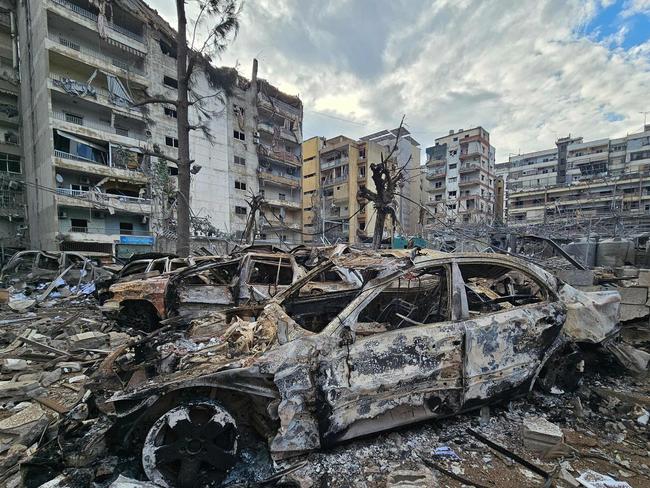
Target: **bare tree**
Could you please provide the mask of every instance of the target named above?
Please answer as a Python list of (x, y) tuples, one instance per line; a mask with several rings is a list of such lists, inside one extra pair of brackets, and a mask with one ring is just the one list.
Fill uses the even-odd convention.
[(378, 163), (371, 163), (372, 179), (375, 185), (375, 191), (363, 187), (358, 190), (358, 197), (373, 202), (376, 213), (376, 217), (372, 243), (373, 249), (380, 249), (387, 216), (390, 216), (392, 223), (394, 229), (397, 225), (398, 221), (396, 214), (397, 203), (395, 197), (400, 186), (404, 179), (404, 171), (411, 159), (411, 155), (403, 167), (393, 166), (392, 159), (398, 147), (404, 121), (404, 116), (403, 116), (396, 134), (395, 141), (388, 154), (384, 156), (383, 151), (380, 155), (381, 161)]
[[(193, 89), (193, 75), (200, 71), (206, 72), (209, 79), (218, 80), (220, 75), (215, 73), (211, 63), (212, 56), (225, 50), (231, 35), (236, 35), (239, 27), (238, 19), (240, 11), (237, 0), (193, 0), (199, 10), (188, 42), (188, 23), (186, 13), (186, 0), (176, 0), (177, 18), (176, 45), (177, 67), (177, 99), (170, 99), (163, 96), (153, 95), (135, 104), (137, 106), (152, 104), (174, 105), (177, 115), (178, 158), (167, 157), (159, 151), (142, 151), (146, 154), (174, 162), (178, 167), (177, 220), (177, 246), (176, 251), (179, 256), (188, 256), (190, 252), (190, 192), (191, 166), (193, 162), (190, 158), (189, 135), (191, 130), (200, 130), (210, 138), (206, 125), (201, 123), (191, 125), (189, 119), (190, 108), (196, 109), (199, 114), (209, 118), (209, 111), (203, 105), (208, 98), (220, 98), (223, 94), (219, 90), (207, 95), (199, 95)], [(204, 25), (207, 32), (200, 33)]]

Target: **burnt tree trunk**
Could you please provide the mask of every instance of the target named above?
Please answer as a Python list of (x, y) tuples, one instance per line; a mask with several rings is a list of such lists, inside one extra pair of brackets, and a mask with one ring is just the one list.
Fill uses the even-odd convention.
[(176, 252), (179, 257), (188, 257), (190, 253), (190, 166), (189, 133), (190, 129), (189, 118), (189, 107), (188, 98), (189, 82), (187, 68), (188, 48), (186, 38), (186, 31), (187, 21), (185, 13), (185, 0), (176, 0), (178, 21), (177, 40), (177, 103), (178, 172), (177, 221), (177, 239)]
[(374, 230), (372, 247), (376, 250), (381, 248), (381, 246), (386, 217), (386, 212), (377, 208), (377, 213)]

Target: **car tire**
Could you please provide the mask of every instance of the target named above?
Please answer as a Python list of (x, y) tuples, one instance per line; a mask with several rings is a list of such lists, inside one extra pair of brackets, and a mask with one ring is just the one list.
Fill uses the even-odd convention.
[(145, 473), (150, 480), (160, 486), (171, 488), (182, 488), (200, 486), (218, 486), (225, 478), (237, 461), (239, 433), (235, 418), (219, 403), (208, 399), (190, 401), (173, 407), (156, 420), (149, 430), (142, 448), (142, 464)]

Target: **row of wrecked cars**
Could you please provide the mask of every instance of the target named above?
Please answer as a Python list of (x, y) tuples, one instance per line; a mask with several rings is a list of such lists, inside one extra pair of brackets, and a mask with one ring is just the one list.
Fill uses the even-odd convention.
[(536, 384), (543, 389), (576, 387), (588, 357), (596, 351), (605, 352), (636, 373), (647, 371), (650, 354), (627, 345), (618, 336), (618, 292), (583, 292), (566, 285), (536, 265), (508, 255), (407, 250), (362, 251), (341, 245), (333, 248), (299, 248), (290, 253), (252, 247), (227, 257), (153, 258), (133, 261), (97, 289), (102, 310), (125, 327), (144, 331), (109, 354), (93, 372), (85, 399), (87, 418), (67, 421), (56, 442), (43, 446), (36, 462), (24, 464), (24, 479), (41, 482), (57, 469), (98, 467), (107, 454), (139, 459), (141, 477), (163, 487), (229, 485), (244, 447), (262, 442), (281, 473), (290, 471), (298, 456), (351, 439), (427, 419), (446, 417), (530, 391)]

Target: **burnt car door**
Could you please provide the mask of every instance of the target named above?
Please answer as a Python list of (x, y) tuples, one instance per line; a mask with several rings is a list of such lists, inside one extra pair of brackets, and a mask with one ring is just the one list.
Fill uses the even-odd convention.
[(322, 362), (320, 368), (320, 382), (323, 399), (323, 416), (325, 425), (322, 432), (326, 444), (410, 423), (427, 418), (446, 415), (460, 410), (463, 396), (462, 371), (462, 344), (464, 331), (462, 322), (455, 322), (457, 308), (451, 302), (460, 296), (452, 292), (451, 269), (446, 263), (412, 269), (378, 286), (369, 281), (362, 294), (337, 317), (344, 330), (340, 331), (341, 342), (333, 357)]
[(487, 258), (479, 260), (459, 259), (458, 266), (463, 280), (468, 306), (468, 319), (465, 323), (464, 392), (464, 408), (471, 408), (499, 395), (527, 385), (542, 361), (546, 352), (557, 338), (565, 320), (564, 308), (551, 288), (533, 272), (522, 267)]

